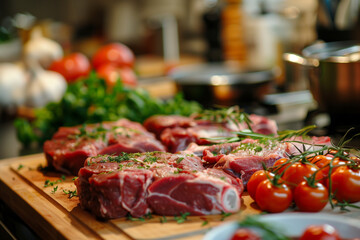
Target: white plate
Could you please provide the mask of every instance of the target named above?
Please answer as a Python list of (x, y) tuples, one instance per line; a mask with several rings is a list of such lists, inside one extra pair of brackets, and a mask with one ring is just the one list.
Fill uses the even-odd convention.
[[(284, 235), (291, 237), (299, 237), (303, 232), (309, 225), (317, 224), (328, 224), (336, 228), (342, 238), (353, 238), (360, 237), (360, 220), (333, 214), (313, 213), (282, 213), (280, 214), (270, 214), (261, 216), (260, 219), (261, 221), (269, 224), (279, 229)], [(213, 229), (205, 235), (204, 240), (226, 240), (230, 239), (238, 227), (238, 224), (235, 222), (229, 222)]]

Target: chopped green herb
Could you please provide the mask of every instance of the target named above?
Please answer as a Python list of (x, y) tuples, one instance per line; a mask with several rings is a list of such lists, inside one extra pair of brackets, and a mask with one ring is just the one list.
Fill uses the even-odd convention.
[(17, 170), (21, 170), (24, 166), (25, 165), (20, 164), (17, 169)]
[(167, 221), (167, 220), (166, 216), (161, 216), (160, 219), (160, 223), (166, 223)]
[(185, 157), (179, 157), (176, 161), (177, 164), (180, 164), (181, 162), (184, 158)]
[(71, 199), (72, 197), (79, 196), (77, 194), (77, 190), (72, 191), (70, 190), (63, 190), (64, 193), (69, 195), (68, 198)]
[(58, 190), (58, 186), (56, 186), (56, 188), (55, 186), (51, 192), (52, 194), (56, 194), (54, 193)]
[(133, 217), (129, 214), (127, 217), (128, 220), (134, 221), (138, 221), (145, 222), (145, 219), (143, 217), (135, 218)]
[(145, 157), (144, 162), (155, 163), (157, 162), (158, 158), (155, 156), (146, 156), (146, 159)]
[(226, 218), (232, 215), (232, 213), (228, 212), (222, 212), (221, 215), (221, 219), (219, 220), (224, 221), (225, 219)]
[(65, 175), (62, 175), (60, 179), (53, 181), (47, 180), (49, 179), (45, 180), (44, 185), (44, 187), (53, 186), (56, 184), (60, 183), (66, 180), (66, 179)]
[(207, 219), (205, 219), (202, 223), (201, 227), (202, 226), (205, 226), (209, 223)]
[(175, 216), (174, 219), (178, 222), (176, 223), (180, 224), (186, 221), (187, 220), (187, 216), (191, 215), (190, 214), (189, 212), (186, 212), (184, 213), (179, 216)]
[(145, 213), (144, 218), (148, 219), (152, 219), (153, 217), (151, 213), (152, 212), (150, 212), (146, 214)]

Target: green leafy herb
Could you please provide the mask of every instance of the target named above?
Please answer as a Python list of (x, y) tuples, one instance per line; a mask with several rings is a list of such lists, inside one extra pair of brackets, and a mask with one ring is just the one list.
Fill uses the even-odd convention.
[(64, 181), (65, 181), (66, 178), (65, 175), (62, 175), (60, 179), (53, 181), (47, 180), (49, 179), (45, 180), (44, 185), (44, 187), (53, 186), (56, 184), (60, 183)]
[(51, 192), (52, 194), (56, 194), (54, 193), (58, 190), (58, 186), (56, 186), (56, 188), (55, 186)]
[(19, 164), (18, 168), (17, 169), (17, 170), (21, 170), (24, 166), (25, 165)]
[(161, 224), (162, 223), (166, 223), (167, 221), (167, 220), (166, 216), (161, 216), (160, 219)]
[[(77, 81), (68, 85), (68, 87), (62, 99), (58, 102), (53, 102), (48, 104), (44, 107), (35, 110), (35, 120), (31, 121), (21, 118), (16, 119), (15, 124), (19, 141), (26, 145), (32, 142), (36, 142), (40, 144), (46, 140), (51, 138), (60, 126), (74, 126), (86, 123), (97, 123), (105, 121), (114, 121), (123, 118), (142, 123), (147, 118), (155, 114), (162, 114), (167, 115), (172, 114), (188, 116), (195, 112), (199, 112), (202, 108), (198, 103), (184, 100), (183, 96), (180, 94), (169, 100), (163, 100), (156, 98), (150, 96), (148, 92), (141, 88), (133, 89), (128, 88), (122, 85), (120, 81), (111, 89), (107, 88), (104, 80), (97, 77), (94, 71), (86, 79)], [(101, 131), (101, 129), (96, 130)]]
[(201, 225), (201, 226), (205, 226), (209, 223), (207, 219), (204, 219)]
[(221, 219), (219, 220), (223, 221), (228, 217), (232, 215), (232, 213), (226, 212), (222, 212), (221, 215)]
[(183, 213), (179, 216), (175, 216), (174, 218), (178, 224), (184, 223), (187, 219), (187, 216), (191, 215), (190, 214), (189, 212), (184, 212), (186, 213)]
[(177, 164), (180, 164), (181, 162), (184, 158), (185, 157), (179, 157), (176, 161)]
[(77, 194), (77, 190), (72, 191), (70, 190), (63, 190), (64, 193), (69, 195), (68, 198), (71, 199), (72, 197), (79, 196)]
[(138, 221), (145, 222), (145, 219), (143, 217), (135, 218), (133, 217), (129, 214), (127, 217), (128, 220), (134, 221)]

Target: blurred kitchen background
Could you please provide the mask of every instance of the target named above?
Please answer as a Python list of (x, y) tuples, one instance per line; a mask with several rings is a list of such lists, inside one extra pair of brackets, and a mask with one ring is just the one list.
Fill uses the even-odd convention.
[[(237, 104), (249, 111), (269, 116), (277, 120), (284, 127), (299, 127), (308, 123), (315, 123), (323, 127), (319, 134), (328, 134), (332, 118), (325, 112), (318, 110), (318, 105), (309, 90), (308, 68), (283, 60), (283, 53), (303, 54), (303, 49), (317, 42), (351, 41), (360, 41), (360, 0), (185, 0), (102, 0), (52, 0), (1, 0), (0, 19), (2, 31), (0, 41), (0, 62), (13, 62), (21, 59), (23, 46), (30, 39), (30, 34), (35, 27), (40, 27), (44, 36), (57, 42), (62, 46), (64, 53), (81, 52), (90, 58), (99, 47), (110, 42), (120, 42), (130, 47), (136, 56), (136, 69), (139, 79), (139, 85), (145, 88), (153, 95), (165, 98), (171, 97), (178, 91), (198, 88), (204, 90), (212, 79), (212, 88), (205, 92), (185, 93), (186, 97), (207, 103), (225, 105)], [(2, 134), (9, 131), (9, 120), (20, 111), (9, 104), (1, 107)], [(224, 82), (232, 84), (238, 80), (243, 82), (234, 92)], [(195, 77), (200, 80), (199, 86), (192, 86)], [(13, 138), (13, 131), (7, 135)], [(220, 85), (220, 88), (213, 89), (215, 85)], [(353, 111), (360, 113), (359, 107)], [(8, 156), (0, 153), (0, 158)]]

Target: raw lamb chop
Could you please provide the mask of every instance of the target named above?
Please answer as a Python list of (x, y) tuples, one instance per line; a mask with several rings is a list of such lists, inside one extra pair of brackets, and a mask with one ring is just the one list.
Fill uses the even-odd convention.
[(98, 217), (109, 219), (126, 216), (128, 213), (135, 217), (140, 217), (150, 212), (162, 215), (179, 215), (186, 212), (196, 215), (214, 214), (224, 212), (237, 212), (240, 208), (240, 198), (244, 188), (240, 179), (236, 179), (218, 169), (204, 169), (200, 158), (184, 153), (174, 154), (157, 152), (147, 153), (124, 154), (117, 156), (104, 155), (87, 159), (84, 167), (80, 169), (78, 178), (75, 182), (82, 207), (89, 210)]
[[(144, 126), (150, 131), (155, 132), (163, 144), (167, 147), (167, 151), (171, 152), (184, 151), (191, 143), (195, 143), (198, 145), (208, 145), (220, 142), (210, 138), (235, 137), (236, 136), (235, 132), (248, 129), (248, 125), (244, 122), (243, 122), (237, 124), (232, 121), (228, 121), (217, 123), (209, 120), (197, 119), (195, 117), (165, 116), (160, 115), (151, 117), (145, 121)], [(262, 116), (251, 114), (249, 118), (251, 122), (250, 126), (254, 132), (264, 134), (276, 134), (277, 130), (277, 125), (274, 121)]]
[(61, 127), (54, 135), (52, 139), (44, 142), (44, 150), (48, 165), (53, 167), (57, 170), (69, 174), (76, 175), (84, 163), (87, 157), (94, 156), (101, 154), (112, 154), (124, 152), (134, 152), (165, 151), (164, 146), (155, 138), (154, 134), (148, 132), (141, 124), (130, 121), (126, 119), (121, 119), (115, 122), (107, 122), (96, 124), (90, 124), (82, 126), (70, 127)]
[[(271, 167), (277, 159), (289, 157), (289, 155), (296, 155), (301, 154), (301, 150), (305, 147), (306, 150), (315, 149), (317, 144), (322, 145), (330, 145), (330, 138), (326, 137), (313, 137), (305, 140), (301, 137), (291, 139), (287, 139), (281, 142), (274, 140), (262, 140), (246, 139), (240, 142), (228, 143), (210, 146), (203, 149), (203, 159), (208, 167), (212, 167), (221, 169), (235, 177), (240, 177), (245, 185), (246, 185), (252, 174), (258, 170), (263, 169), (263, 167)], [(186, 152), (191, 153), (191, 149), (187, 149)], [(192, 149), (196, 150), (196, 146), (192, 146)]]

